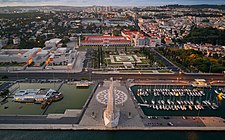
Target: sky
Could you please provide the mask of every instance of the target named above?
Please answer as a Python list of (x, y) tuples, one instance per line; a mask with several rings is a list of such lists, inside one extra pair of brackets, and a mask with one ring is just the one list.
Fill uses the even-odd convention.
[(225, 4), (225, 0), (0, 0), (0, 6), (33, 6), (52, 5), (56, 5), (75, 6), (90, 6), (94, 5), (111, 6), (157, 6), (173, 4), (187, 5), (206, 4), (219, 4), (217, 5)]

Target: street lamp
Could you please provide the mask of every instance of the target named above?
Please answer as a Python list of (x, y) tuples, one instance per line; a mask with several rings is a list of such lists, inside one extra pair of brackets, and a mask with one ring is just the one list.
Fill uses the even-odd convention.
[(20, 90), (20, 85), (18, 79), (18, 71), (17, 74), (17, 82)]
[(52, 70), (53, 74), (53, 76), (54, 88), (55, 90), (55, 84), (54, 71), (52, 67), (53, 72)]
[(182, 73), (181, 69), (179, 72), (179, 75), (183, 74)]

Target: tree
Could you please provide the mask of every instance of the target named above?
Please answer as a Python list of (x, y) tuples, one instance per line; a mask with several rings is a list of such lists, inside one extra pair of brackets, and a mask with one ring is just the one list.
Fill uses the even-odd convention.
[(161, 43), (165, 44), (166, 43), (163, 37), (161, 40)]
[(218, 54), (216, 52), (214, 55), (213, 53), (213, 58), (218, 59)]
[(118, 30), (113, 30), (112, 34), (115, 36), (120, 36), (121, 34), (122, 33)]
[(223, 64), (223, 58), (221, 56), (218, 60), (219, 65), (220, 64)]
[(80, 35), (80, 40), (84, 40), (86, 38), (82, 35)]
[(7, 88), (6, 90), (5, 90), (0, 94), (3, 95), (8, 95), (9, 91)]
[(98, 60), (98, 68), (100, 68), (100, 60), (101, 62), (100, 53), (100, 47), (98, 45), (98, 50), (97, 54)]
[(225, 35), (225, 30), (220, 30), (215, 28), (209, 27), (207, 28), (193, 28), (189, 34), (190, 35), (188, 35), (184, 38), (184, 42), (190, 42), (199, 44), (202, 43), (208, 43), (216, 45), (216, 44), (221, 45), (225, 45), (225, 39), (224, 41)]
[(117, 52), (117, 46), (115, 46), (115, 52)]
[(65, 44), (69, 42), (70, 41), (68, 37), (64, 37), (61, 42), (61, 43)]
[(4, 75), (6, 76), (2, 76), (2, 79), (8, 79), (8, 76)]
[(104, 60), (103, 55), (103, 51), (101, 46), (100, 49), (100, 56), (101, 64), (103, 64), (103, 58)]

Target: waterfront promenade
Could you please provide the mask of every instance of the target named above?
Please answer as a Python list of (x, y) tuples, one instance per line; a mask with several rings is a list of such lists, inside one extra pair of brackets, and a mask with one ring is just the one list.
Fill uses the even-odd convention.
[[(116, 96), (115, 94), (116, 102), (119, 101), (122, 97), (126, 98), (122, 101), (116, 105), (120, 111), (120, 118), (118, 126), (119, 127), (123, 128), (124, 127), (144, 127), (144, 125), (142, 122), (142, 120), (132, 100), (132, 96), (128, 93), (127, 89), (124, 84), (118, 81), (115, 81), (114, 86), (116, 89), (122, 92), (126, 95), (121, 95), (121, 98)], [(106, 81), (103, 83), (99, 84), (99, 86), (95, 93), (94, 93), (93, 97), (90, 102), (87, 109), (82, 118), (79, 124), (80, 127), (88, 127), (96, 126), (96, 128), (100, 127), (106, 127), (104, 126), (103, 117), (103, 112), (106, 107), (106, 104), (101, 103), (97, 100), (98, 96), (99, 98), (101, 97), (97, 95), (100, 93), (102, 93), (102, 91), (108, 90), (108, 89), (110, 82), (111, 81)], [(104, 101), (105, 99), (100, 98)], [(101, 96), (104, 97), (108, 97), (106, 96)]]
[[(130, 130), (149, 131), (147, 130), (162, 131), (170, 130), (173, 131), (225, 131), (225, 124), (223, 123), (224, 124), (220, 124), (220, 126), (214, 126), (196, 127), (178, 127), (174, 126), (154, 127), (144, 127), (146, 126), (138, 127), (134, 127), (129, 126), (125, 127), (109, 128), (107, 128), (104, 126), (83, 126), (75, 124), (35, 124), (0, 124), (0, 129), (3, 130), (44, 130), (116, 130), (114, 131), (121, 130)], [(214, 125), (220, 123), (221, 123), (219, 118), (219, 121), (216, 121)], [(208, 119), (218, 120), (218, 118), (210, 118)]]
[[(63, 115), (61, 114), (56, 115), (30, 116), (0, 116), (0, 129), (10, 129), (43, 130), (142, 130), (157, 130), (169, 130), (173, 131), (174, 130), (185, 131), (189, 130), (194, 131), (225, 131), (225, 120), (221, 118), (217, 117), (195, 116), (189, 116), (185, 119), (181, 116), (169, 116), (169, 119), (165, 119), (164, 116), (158, 116), (157, 119), (150, 118), (143, 113), (142, 109), (138, 105), (134, 96), (129, 87), (133, 85), (140, 85), (143, 81), (136, 83), (119, 81), (115, 81), (114, 85), (116, 90), (118, 90), (120, 94), (116, 95), (116, 99), (117, 105), (121, 113), (120, 120), (117, 128), (105, 128), (103, 120), (103, 112), (106, 107), (105, 101), (105, 97), (103, 93), (108, 90), (109, 85), (109, 81), (105, 81), (103, 82), (99, 82), (96, 89), (95, 89), (85, 105), (83, 111), (79, 110), (75, 111), (71, 110)], [(168, 125), (168, 122), (173, 122), (173, 126)], [(144, 83), (152, 84), (152, 82), (147, 83), (145, 80)], [(175, 82), (173, 84), (177, 84), (180, 82)], [(82, 112), (82, 115), (79, 115), (79, 112)], [(188, 85), (188, 83), (185, 84)]]

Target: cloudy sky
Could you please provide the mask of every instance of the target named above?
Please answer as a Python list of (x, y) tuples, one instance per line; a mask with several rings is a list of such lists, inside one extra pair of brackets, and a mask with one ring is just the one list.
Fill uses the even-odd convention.
[(58, 5), (77, 6), (83, 6), (98, 5), (102, 5), (121, 6), (156, 6), (160, 5), (177, 4), (191, 5), (192, 4), (225, 4), (225, 0), (0, 0), (0, 6), (20, 6), (39, 5), (37, 6), (44, 5)]

